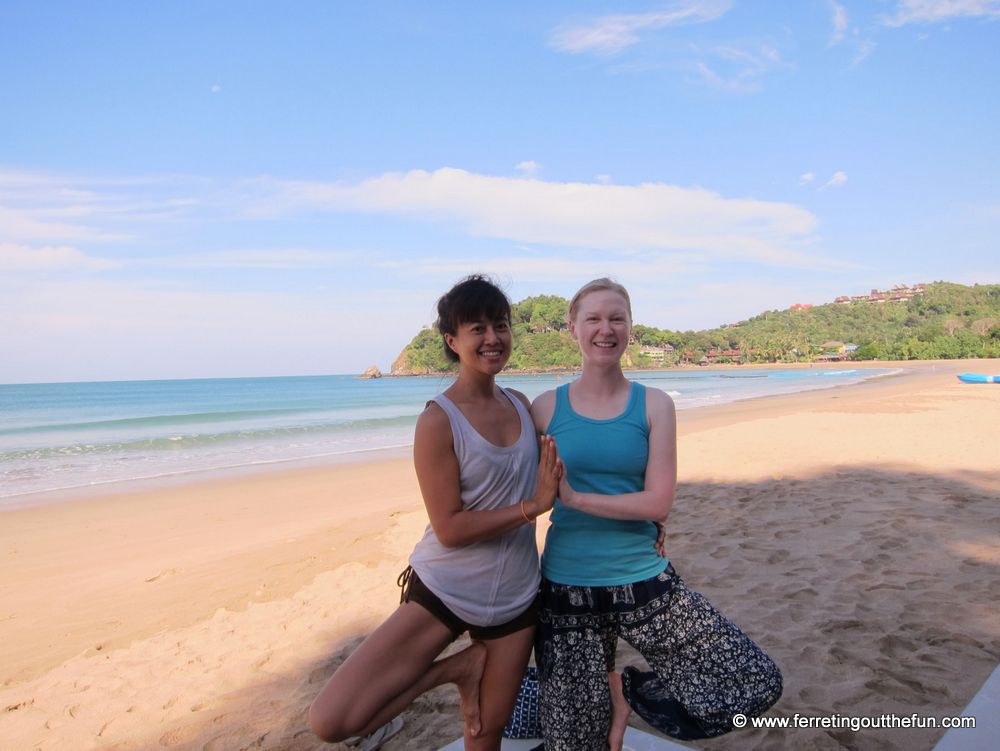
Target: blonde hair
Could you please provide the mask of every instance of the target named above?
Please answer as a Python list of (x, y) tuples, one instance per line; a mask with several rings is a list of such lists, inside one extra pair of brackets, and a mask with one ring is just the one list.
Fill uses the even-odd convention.
[(578, 310), (580, 302), (587, 294), (598, 291), (610, 291), (618, 294), (623, 297), (626, 303), (627, 310), (630, 322), (632, 319), (632, 314), (630, 298), (626, 289), (620, 284), (606, 277), (602, 277), (591, 281), (587, 283), (576, 292), (570, 302), (568, 312), (568, 316), (571, 321), (574, 318)]

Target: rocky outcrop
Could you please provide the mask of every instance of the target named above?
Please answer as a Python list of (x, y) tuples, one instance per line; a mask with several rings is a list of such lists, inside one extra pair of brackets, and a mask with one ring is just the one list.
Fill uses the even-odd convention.
[(380, 370), (377, 366), (373, 365), (364, 371), (361, 377), (366, 379), (370, 379), (381, 378), (382, 374)]
[(391, 365), (391, 369), (390, 371), (392, 375), (411, 375), (410, 369), (408, 351), (408, 347), (403, 349)]

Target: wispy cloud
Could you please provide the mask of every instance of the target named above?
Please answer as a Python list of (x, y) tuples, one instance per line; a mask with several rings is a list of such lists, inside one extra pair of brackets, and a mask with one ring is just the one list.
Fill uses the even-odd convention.
[(805, 209), (789, 204), (748, 199), (730, 199), (705, 189), (653, 183), (628, 186), (593, 183), (567, 183), (483, 175), (452, 168), (444, 168), (431, 172), (389, 173), (354, 184), (274, 181), (267, 204), (271, 211), (315, 210), (376, 212), (411, 216), (417, 220), (455, 222), (472, 235), (567, 247), (601, 249), (620, 253), (648, 250), (693, 251), (703, 256), (737, 258), (770, 264), (806, 267), (827, 266), (830, 262), (806, 253), (818, 224), (814, 216)]
[(695, 68), (704, 81), (717, 88), (730, 91), (747, 93), (756, 91), (760, 88), (759, 80), (763, 75), (774, 69), (785, 65), (778, 50), (768, 45), (761, 45), (748, 49), (730, 45), (725, 45), (706, 50), (702, 59), (695, 63)]
[(130, 261), (128, 265), (140, 268), (144, 267), (192, 269), (253, 269), (280, 270), (342, 268), (346, 264), (363, 265), (378, 265), (378, 255), (366, 250), (347, 250), (287, 247), (262, 249), (240, 249), (220, 251), (209, 251), (192, 254), (188, 253), (163, 257), (153, 257)]
[[(760, 78), (774, 69), (788, 66), (775, 46), (764, 42), (751, 43), (741, 40), (735, 43), (707, 45), (686, 41), (681, 44), (661, 46), (655, 55), (624, 57), (609, 64), (608, 71), (618, 74), (639, 74), (663, 70), (694, 72), (696, 81), (724, 91), (736, 93), (751, 93), (760, 90)], [(732, 0), (687, 0), (648, 13), (607, 15), (586, 23), (561, 27), (552, 34), (551, 45), (557, 50), (573, 54), (591, 54), (605, 58), (612, 58), (643, 41), (643, 33), (670, 27), (709, 23), (723, 17), (732, 7)]]
[(0, 169), (0, 239), (52, 243), (78, 243), (111, 242), (136, 238), (135, 227), (141, 223), (170, 221), (195, 209), (199, 201), (186, 193), (177, 191), (204, 190), (204, 181), (190, 178), (94, 178)]
[[(596, 253), (576, 252), (570, 257), (551, 254), (511, 254), (490, 259), (488, 271), (503, 278), (530, 279), (537, 281), (553, 281), (563, 283), (574, 280), (584, 281), (599, 276), (615, 276), (621, 278), (664, 278), (681, 273), (705, 271), (707, 267), (703, 258), (693, 253), (648, 252), (624, 257), (618, 256), (610, 257), (606, 252)], [(469, 266), (467, 259), (423, 257), (395, 260), (384, 265), (396, 271), (410, 271), (421, 274), (439, 274), (451, 279), (468, 272)]]
[(829, 45), (835, 45), (841, 43), (844, 39), (849, 25), (846, 7), (832, 0), (830, 4), (833, 12), (833, 30)]
[(572, 54), (591, 53), (604, 56), (617, 54), (640, 41), (640, 32), (659, 29), (671, 26), (709, 22), (717, 19), (726, 13), (731, 6), (731, 0), (688, 0), (677, 2), (660, 10), (641, 14), (624, 14), (604, 16), (584, 24), (560, 27), (551, 36), (551, 45), (557, 50)]
[(816, 174), (810, 171), (807, 171), (800, 176), (799, 181), (799, 186), (803, 186), (808, 184), (812, 182), (816, 179)]
[(0, 198), (7, 199), (23, 195), (31, 196), (45, 194), (63, 201), (99, 202), (106, 199), (107, 191), (114, 188), (127, 188), (134, 189), (141, 186), (151, 186), (168, 182), (173, 178), (165, 177), (128, 177), (82, 176), (62, 173), (58, 174), (40, 171), (29, 171), (0, 167)]
[(848, 180), (848, 175), (842, 171), (836, 171), (825, 184), (817, 190), (822, 191), (832, 187), (838, 187), (844, 185)]
[(107, 241), (125, 239), (128, 235), (104, 230), (78, 223), (69, 223), (60, 220), (68, 213), (75, 213), (65, 207), (33, 210), (16, 209), (0, 205), (0, 238), (11, 240), (53, 242), (68, 242)]
[(913, 23), (936, 23), (964, 17), (968, 18), (981, 17), (991, 19), (1000, 18), (1000, 0), (898, 0), (895, 16), (882, 18), (887, 26), (897, 27)]
[(828, 46), (833, 47), (843, 44), (854, 50), (851, 62), (854, 66), (858, 65), (866, 59), (875, 49), (875, 42), (863, 36), (856, 25), (851, 25), (846, 8), (835, 0), (830, 0), (830, 6), (832, 13), (832, 24), (833, 28)]
[(876, 47), (876, 43), (869, 39), (857, 39), (855, 47), (855, 53), (852, 59), (852, 65), (858, 65), (870, 56)]
[(88, 256), (76, 248), (69, 246), (46, 246), (36, 247), (8, 242), (0, 242), (0, 270), (18, 272), (41, 272), (64, 271), (101, 270), (119, 267), (117, 262)]
[(533, 177), (538, 173), (540, 166), (537, 162), (530, 160), (519, 162), (515, 167), (515, 169), (522, 174), (526, 176)]

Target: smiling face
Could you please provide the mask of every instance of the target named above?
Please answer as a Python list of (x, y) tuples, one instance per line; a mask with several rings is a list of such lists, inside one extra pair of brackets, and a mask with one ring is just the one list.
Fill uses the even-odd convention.
[(458, 325), (455, 335), (445, 334), (445, 343), (457, 356), (461, 367), (471, 368), (494, 375), (504, 367), (509, 359), (512, 347), (512, 335), (509, 320), (505, 318), (493, 320), (484, 317), (478, 320), (464, 322)]
[[(511, 307), (508, 298), (493, 282), (481, 275), (472, 275), (458, 283), (437, 301), (438, 316), (437, 327), (444, 339), (444, 353), (451, 362), (462, 361), (462, 352), (466, 353), (467, 363), (491, 362), (500, 356), (505, 364), (511, 353), (510, 323)], [(476, 336), (484, 340), (470, 349)]]
[(570, 332), (579, 345), (585, 363), (604, 364), (618, 363), (624, 353), (628, 344), (631, 322), (627, 300), (615, 290), (599, 289), (587, 293), (578, 299), (576, 309), (569, 323)]

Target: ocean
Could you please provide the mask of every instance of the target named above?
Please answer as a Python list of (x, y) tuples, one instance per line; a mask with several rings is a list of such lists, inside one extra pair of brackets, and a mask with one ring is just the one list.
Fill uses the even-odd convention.
[[(106, 484), (284, 462), (329, 461), (410, 446), (416, 419), (427, 400), (450, 385), (450, 376), (365, 379), (347, 375), (326, 376), (0, 385), (0, 510), (32, 505), (52, 492)], [(627, 373), (631, 379), (668, 392), (681, 410), (768, 396), (852, 384), (899, 370), (842, 368), (649, 371)], [(571, 376), (502, 376), (497, 381), (533, 397), (570, 380)]]

